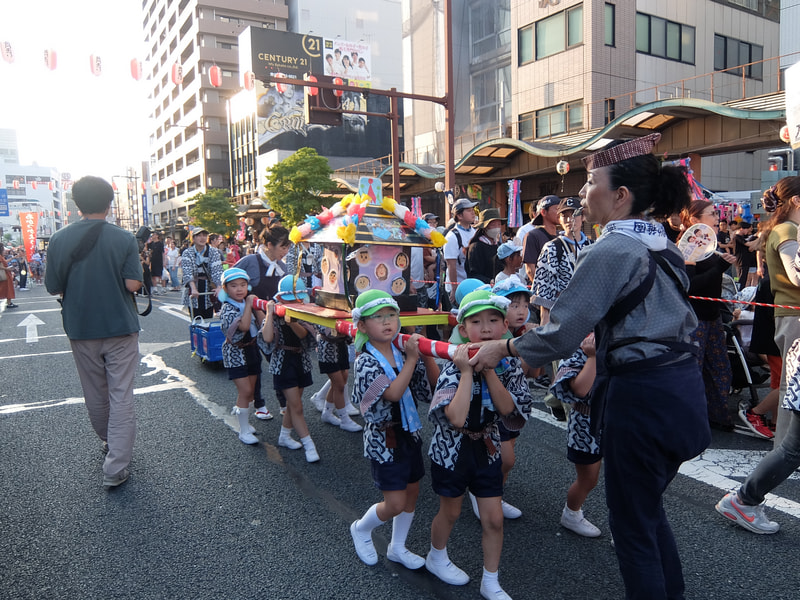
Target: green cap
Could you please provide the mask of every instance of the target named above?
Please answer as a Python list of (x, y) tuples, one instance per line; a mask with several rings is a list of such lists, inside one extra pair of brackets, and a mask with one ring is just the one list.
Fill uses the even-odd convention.
[(510, 301), (506, 298), (493, 294), (488, 290), (476, 290), (464, 296), (461, 302), (457, 318), (458, 322), (461, 323), (467, 318), (475, 314), (485, 310), (497, 310), (505, 317)]

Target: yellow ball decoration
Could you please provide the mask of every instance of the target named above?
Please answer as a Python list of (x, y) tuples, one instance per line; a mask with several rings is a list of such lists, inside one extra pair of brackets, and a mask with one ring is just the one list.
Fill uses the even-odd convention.
[(445, 245), (446, 241), (445, 237), (438, 231), (431, 231), (431, 240), (432, 244), (436, 247), (441, 247)]
[(300, 231), (297, 226), (293, 226), (289, 234), (289, 239), (292, 243), (296, 244), (302, 241), (302, 235)]
[(393, 198), (389, 197), (384, 197), (382, 201), (382, 208), (386, 211), (393, 214), (396, 208), (396, 203)]

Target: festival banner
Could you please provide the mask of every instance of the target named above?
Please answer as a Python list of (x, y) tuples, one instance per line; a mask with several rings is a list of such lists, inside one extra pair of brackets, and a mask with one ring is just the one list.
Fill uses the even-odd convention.
[(20, 212), (19, 214), (21, 229), (27, 260), (31, 261), (36, 250), (36, 246), (38, 225), (39, 212)]

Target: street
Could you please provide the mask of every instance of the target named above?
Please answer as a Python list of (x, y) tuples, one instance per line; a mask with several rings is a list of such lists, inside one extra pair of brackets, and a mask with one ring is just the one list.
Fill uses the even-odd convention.
[[(100, 443), (89, 424), (69, 344), (62, 329), (59, 303), (38, 286), (17, 295), (18, 310), (0, 309), (0, 448), (2, 513), (0, 517), (0, 599), (219, 599), (360, 599), (479, 598), (481, 568), (480, 525), (466, 502), (447, 549), (452, 560), (470, 575), (470, 583), (462, 588), (445, 585), (423, 569), (413, 572), (384, 559), (392, 524), (377, 529), (373, 538), (381, 558), (374, 568), (362, 564), (355, 554), (347, 527), (381, 496), (373, 486), (360, 433), (348, 433), (321, 422), (308, 398), (325, 380), (315, 369), (313, 389), (305, 390), (306, 417), (322, 461), (307, 465), (303, 452), (277, 448), (280, 419), (269, 373), (264, 375), (264, 393), (275, 420), (262, 422), (250, 417), (261, 443), (250, 447), (239, 442), (230, 410), (237, 395), (223, 368), (203, 363), (189, 349), (188, 318), (181, 312), (178, 292), (155, 297), (152, 314), (141, 318), (141, 362), (136, 379), (138, 429), (130, 480), (117, 490), (103, 491)], [(714, 431), (711, 449), (683, 468), (665, 496), (665, 504), (681, 554), (689, 599), (796, 599), (795, 569), (800, 532), (800, 483), (796, 477), (778, 486), (766, 514), (782, 526), (774, 536), (757, 536), (728, 523), (714, 509), (714, 504), (748, 474), (773, 443), (742, 435)], [(524, 512), (521, 520), (506, 521), (499, 582), (514, 599), (619, 599), (625, 595), (610, 538), (602, 480), (584, 507), (587, 517), (604, 532), (599, 539), (584, 539), (559, 526), (559, 518), (575, 468), (566, 460), (565, 430), (544, 409), (542, 389), (535, 392), (536, 413), (522, 432), (504, 498)], [(429, 547), (429, 528), (439, 504), (426, 475), (407, 547), (424, 557)], [(431, 437), (424, 404), (421, 408), (426, 441)]]

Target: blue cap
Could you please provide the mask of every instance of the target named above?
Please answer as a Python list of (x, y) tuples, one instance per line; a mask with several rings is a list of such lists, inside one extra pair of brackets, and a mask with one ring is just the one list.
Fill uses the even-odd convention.
[(302, 279), (292, 275), (286, 275), (279, 280), (278, 287), (278, 291), (273, 298), (277, 301), (292, 300), (298, 300), (309, 301), (310, 299), (305, 283)]
[(506, 297), (521, 292), (527, 294), (530, 298), (532, 295), (532, 291), (526, 286), (524, 284), (517, 275), (512, 275), (496, 284), (492, 290), (494, 294)]
[(481, 280), (474, 278), (467, 278), (458, 284), (455, 295), (456, 303), (460, 304), (464, 296), (478, 289), (489, 289), (488, 284), (484, 284)]

